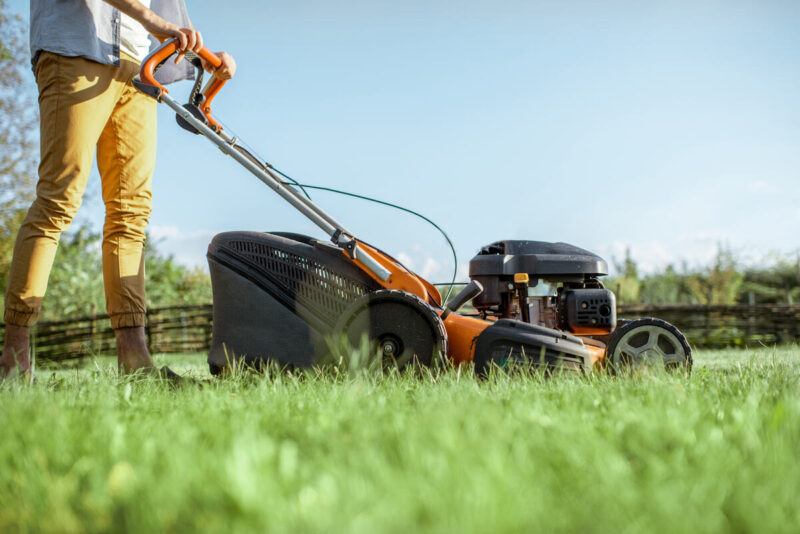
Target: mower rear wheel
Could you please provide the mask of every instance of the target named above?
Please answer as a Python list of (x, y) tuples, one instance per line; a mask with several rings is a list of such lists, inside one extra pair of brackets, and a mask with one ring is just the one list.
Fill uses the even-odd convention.
[(368, 357), (378, 357), (384, 367), (396, 366), (401, 368), (409, 364), (427, 366), (444, 361), (448, 347), (446, 330), (439, 316), (433, 308), (421, 299), (411, 294), (396, 290), (378, 290), (366, 294), (353, 303), (343, 315), (336, 329), (352, 350), (360, 350), (364, 338), (367, 343)]
[(692, 362), (691, 349), (685, 336), (672, 324), (656, 318), (641, 318), (628, 321), (610, 335), (606, 350), (606, 362), (612, 372), (619, 373), (649, 366), (659, 367), (671, 371), (691, 372)]

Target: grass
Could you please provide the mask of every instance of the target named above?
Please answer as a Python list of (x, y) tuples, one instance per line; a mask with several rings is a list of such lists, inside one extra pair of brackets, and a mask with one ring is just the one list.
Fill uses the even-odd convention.
[[(4, 384), (0, 391), (0, 532), (191, 532), (196, 530), (215, 532), (577, 532), (797, 532), (800, 528), (800, 351), (796, 348), (698, 352), (693, 377), (653, 375), (615, 379), (602, 377), (504, 378), (480, 382), (464, 371), (419, 377), (362, 374), (243, 376), (213, 381), (204, 388), (173, 391), (158, 382), (131, 382), (117, 377), (106, 360), (81, 370), (41, 371), (36, 385)], [(206, 374), (201, 355), (159, 358), (182, 371)]]

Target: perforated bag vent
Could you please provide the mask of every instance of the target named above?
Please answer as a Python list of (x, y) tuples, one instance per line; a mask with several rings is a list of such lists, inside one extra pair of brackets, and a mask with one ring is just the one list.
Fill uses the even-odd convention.
[(277, 246), (245, 240), (233, 240), (227, 242), (228, 251), (257, 270), (283, 293), (285, 297), (309, 310), (318, 318), (330, 326), (334, 326), (342, 312), (355, 300), (373, 289), (369, 285), (333, 270), (320, 261), (278, 248)]

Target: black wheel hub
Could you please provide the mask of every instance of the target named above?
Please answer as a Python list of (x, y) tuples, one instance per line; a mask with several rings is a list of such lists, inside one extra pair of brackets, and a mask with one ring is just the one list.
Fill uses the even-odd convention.
[(386, 334), (379, 339), (377, 344), (381, 351), (383, 358), (393, 359), (398, 355), (402, 353), (403, 349), (402, 342), (393, 335), (391, 334)]

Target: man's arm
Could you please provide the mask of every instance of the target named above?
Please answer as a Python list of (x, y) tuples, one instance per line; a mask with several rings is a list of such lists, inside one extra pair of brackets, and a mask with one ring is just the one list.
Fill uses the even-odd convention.
[[(160, 41), (172, 38), (178, 38), (180, 45), (180, 50), (185, 51), (192, 50), (198, 52), (203, 45), (202, 36), (192, 28), (181, 28), (174, 24), (167, 21), (146, 7), (137, 0), (103, 0), (107, 3), (118, 9), (138, 22), (151, 34)], [(184, 54), (180, 54), (178, 60), (182, 59)]]
[[(203, 46), (203, 41), (201, 33), (192, 28), (182, 28), (164, 19), (146, 7), (137, 0), (103, 0), (107, 3), (118, 9), (138, 22), (160, 42), (170, 38), (176, 38), (179, 42), (179, 48), (182, 52), (178, 54), (175, 62), (178, 64), (188, 50), (198, 52)], [(218, 52), (223, 64), (213, 74), (220, 79), (231, 79), (236, 69), (236, 63), (229, 54), (222, 52)]]

